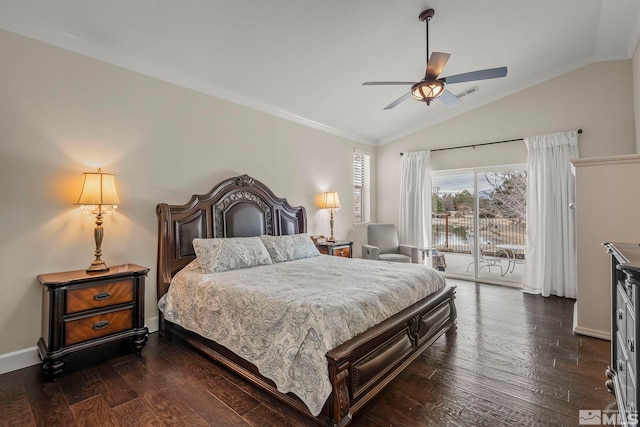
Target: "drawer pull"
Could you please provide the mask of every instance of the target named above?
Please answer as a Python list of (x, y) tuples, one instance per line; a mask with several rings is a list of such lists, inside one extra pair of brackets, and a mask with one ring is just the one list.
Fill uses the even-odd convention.
[(627, 339), (627, 345), (630, 352), (634, 352), (634, 340), (632, 339)]
[(617, 312), (617, 316), (618, 320), (623, 320), (623, 309), (618, 309)]
[(93, 299), (97, 301), (102, 301), (107, 299), (111, 297), (111, 294), (108, 292), (101, 292), (95, 295), (94, 295)]
[(624, 361), (620, 360), (618, 360), (617, 363), (617, 368), (618, 373), (620, 373), (624, 372)]
[(95, 330), (99, 330), (107, 328), (109, 325), (109, 321), (100, 321), (96, 323), (95, 323), (92, 328)]

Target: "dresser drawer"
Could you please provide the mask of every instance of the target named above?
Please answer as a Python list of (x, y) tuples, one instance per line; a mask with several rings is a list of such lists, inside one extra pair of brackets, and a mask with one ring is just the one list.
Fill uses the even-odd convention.
[(636, 373), (636, 352), (637, 354), (636, 343), (635, 318), (634, 313), (629, 311), (630, 307), (626, 307), (627, 311), (626, 316), (627, 316), (626, 323), (627, 323), (625, 340), (624, 344), (632, 373)]
[(134, 301), (133, 280), (124, 280), (115, 282), (83, 288), (71, 289), (66, 292), (66, 307), (65, 314), (69, 314), (96, 308), (100, 308), (113, 305), (130, 302)]
[(626, 361), (620, 355), (615, 364), (616, 374), (616, 381), (618, 382), (619, 388), (620, 396), (616, 395), (616, 398), (619, 398), (621, 402), (624, 402), (626, 407), (627, 401), (627, 391), (628, 393), (627, 384), (628, 377), (627, 370), (627, 366)]
[(123, 331), (133, 328), (133, 309), (126, 309), (78, 319), (65, 322), (65, 345), (71, 345)]
[(620, 281), (620, 282), (622, 286), (625, 290), (628, 297), (629, 303), (631, 306), (632, 311), (634, 308), (634, 297), (635, 287), (627, 282), (623, 280)]
[(344, 257), (349, 258), (351, 257), (351, 252), (349, 247), (346, 247), (342, 248), (334, 248), (333, 251), (333, 255), (336, 256)]
[(615, 326), (622, 336), (622, 337), (626, 337), (627, 317), (627, 312), (625, 299), (623, 295), (625, 291), (622, 285), (618, 285), (616, 288), (616, 295), (615, 316), (616, 322)]
[(634, 379), (634, 370), (633, 372), (628, 364), (626, 375), (626, 379), (625, 408), (627, 411), (634, 412), (637, 407), (636, 396), (636, 385)]

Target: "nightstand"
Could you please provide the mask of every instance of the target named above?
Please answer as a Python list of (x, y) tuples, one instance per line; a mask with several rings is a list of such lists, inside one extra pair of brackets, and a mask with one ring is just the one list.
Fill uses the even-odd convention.
[(333, 242), (326, 242), (322, 243), (316, 242), (316, 246), (320, 252), (320, 253), (328, 255), (345, 257), (348, 258), (352, 258), (352, 246), (353, 242), (347, 241), (337, 241)]
[(146, 343), (148, 335), (148, 328), (144, 326), (144, 286), (148, 268), (132, 264), (112, 266), (107, 272), (88, 272), (82, 270), (38, 275), (38, 279), (42, 286), (42, 335), (37, 344), (39, 355), (43, 363), (43, 370), (46, 376), (55, 380), (65, 367), (64, 357), (73, 352), (90, 348), (105, 343), (126, 338), (130, 338), (130, 345), (134, 351), (140, 352)]

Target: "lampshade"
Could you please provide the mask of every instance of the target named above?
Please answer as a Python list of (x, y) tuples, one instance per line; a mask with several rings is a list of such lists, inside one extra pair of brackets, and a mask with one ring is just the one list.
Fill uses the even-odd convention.
[(338, 193), (331, 190), (323, 193), (323, 195), (320, 208), (325, 209), (334, 209), (332, 210), (340, 209), (341, 207), (339, 198)]
[(118, 205), (120, 202), (116, 191), (115, 180), (115, 175), (111, 174), (103, 173), (101, 169), (98, 169), (98, 172), (84, 172), (84, 182), (80, 196), (76, 204), (81, 205)]
[(425, 102), (428, 104), (434, 99), (440, 96), (444, 91), (444, 82), (437, 80), (427, 80), (416, 83), (412, 86), (411, 91), (412, 95), (416, 100)]

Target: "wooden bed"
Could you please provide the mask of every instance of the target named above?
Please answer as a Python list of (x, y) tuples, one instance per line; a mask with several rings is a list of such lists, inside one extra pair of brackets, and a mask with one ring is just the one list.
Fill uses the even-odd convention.
[[(256, 367), (219, 344), (198, 335), (168, 321), (160, 314), (160, 335), (175, 334), (210, 357), (281, 400), (293, 408), (323, 424), (330, 426), (344, 426), (350, 422), (353, 414), (359, 410), (439, 337), (456, 324), (455, 287), (446, 288), (416, 303), (374, 327), (326, 353), (332, 392), (319, 416), (313, 417), (303, 402), (294, 395), (279, 393), (272, 381), (260, 375)], [(304, 207), (293, 207), (284, 199), (276, 197), (264, 184), (247, 175), (227, 179), (218, 184), (208, 194), (194, 195), (186, 205), (169, 205), (161, 202), (157, 207), (159, 225), (157, 293), (158, 300), (167, 292), (173, 275), (196, 258), (192, 243), (193, 238), (232, 237), (245, 237), (265, 234), (276, 235), (288, 235), (306, 232), (306, 212)]]

